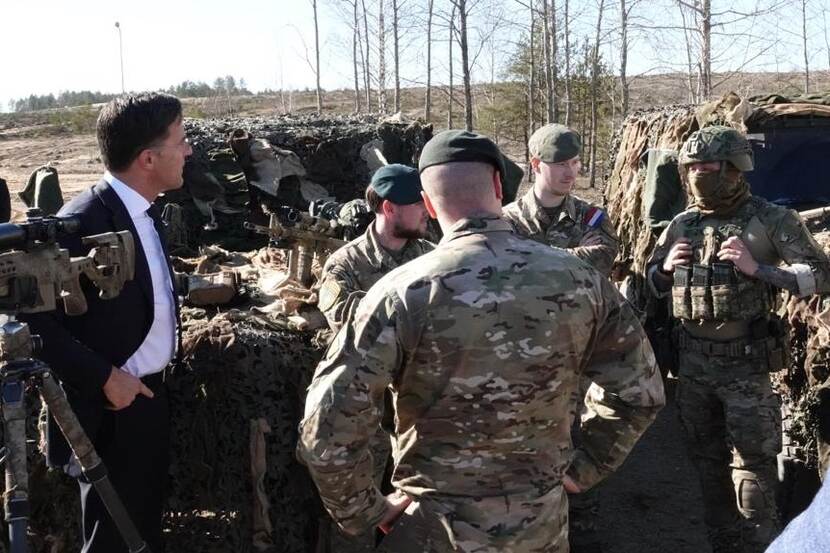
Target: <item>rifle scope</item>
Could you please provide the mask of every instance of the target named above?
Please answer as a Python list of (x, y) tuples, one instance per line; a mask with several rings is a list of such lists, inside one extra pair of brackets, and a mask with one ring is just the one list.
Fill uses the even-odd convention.
[(77, 216), (63, 218), (55, 217), (35, 217), (21, 223), (6, 223), (0, 224), (0, 251), (16, 249), (25, 249), (36, 242), (47, 243), (54, 243), (60, 235), (76, 233), (80, 228), (80, 221)]

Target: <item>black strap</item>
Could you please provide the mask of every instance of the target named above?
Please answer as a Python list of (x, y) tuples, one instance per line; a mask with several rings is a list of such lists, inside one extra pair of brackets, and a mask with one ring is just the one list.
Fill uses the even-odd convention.
[(91, 483), (99, 482), (108, 476), (108, 472), (106, 467), (103, 462), (99, 462), (98, 464), (88, 469), (83, 469), (83, 474), (86, 480)]
[(27, 498), (11, 498), (6, 504), (5, 520), (8, 522), (21, 518), (25, 519), (29, 517), (30, 513), (29, 502)]
[(176, 277), (172, 267), (170, 261), (166, 232), (166, 228), (162, 219), (160, 208), (153, 202), (147, 210), (148, 214), (152, 220), (160, 241), (169, 273), (171, 285), (174, 291), (173, 296), (176, 322), (177, 342), (177, 350), (173, 363), (176, 368), (181, 365), (183, 352), (182, 327), (180, 306), (176, 289)]

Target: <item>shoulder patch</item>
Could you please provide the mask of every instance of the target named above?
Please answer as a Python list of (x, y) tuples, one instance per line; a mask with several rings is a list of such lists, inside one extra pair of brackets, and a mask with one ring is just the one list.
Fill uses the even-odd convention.
[(322, 312), (326, 312), (334, 306), (341, 294), (342, 289), (339, 283), (333, 279), (327, 279), (322, 285), (319, 292), (318, 307)]
[(597, 207), (592, 207), (588, 209), (583, 218), (583, 224), (593, 229), (598, 228), (601, 224), (605, 216), (605, 212), (601, 209)]

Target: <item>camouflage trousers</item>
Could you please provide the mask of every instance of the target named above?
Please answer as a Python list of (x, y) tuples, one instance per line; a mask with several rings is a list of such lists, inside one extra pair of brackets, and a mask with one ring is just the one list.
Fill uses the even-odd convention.
[(781, 417), (779, 400), (773, 392), (764, 360), (716, 357), (684, 351), (679, 356), (677, 403), (688, 442), (690, 454), (699, 474), (704, 500), (705, 518), (714, 552), (742, 551), (746, 553), (763, 552), (781, 528), (776, 504), (777, 472), (776, 456), (781, 448)]
[[(356, 536), (350, 536), (342, 532), (336, 524), (329, 519), (331, 528), (329, 553), (364, 553), (376, 550), (376, 533), (373, 529)], [(380, 427), (370, 443), (370, 448), (374, 463), (373, 468), (375, 484), (380, 490), (383, 486), (386, 468), (391, 456), (392, 448), (390, 436), (384, 429)]]
[[(598, 534), (598, 521), (600, 506), (600, 492), (601, 484), (578, 494), (568, 495), (569, 507), (569, 536), (570, 552), (575, 553), (598, 553), (603, 549)], [(572, 425), (571, 435), (573, 446), (577, 447), (581, 444), (580, 429), (580, 417), (585, 408), (581, 400), (578, 404), (578, 409)], [(586, 379), (582, 379), (580, 383), (580, 394), (583, 399), (591, 382)]]

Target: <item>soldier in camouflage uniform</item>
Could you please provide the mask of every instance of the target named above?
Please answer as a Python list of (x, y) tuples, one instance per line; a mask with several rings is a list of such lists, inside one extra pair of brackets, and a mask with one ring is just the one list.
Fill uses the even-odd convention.
[(517, 233), (546, 244), (566, 249), (578, 257), (588, 262), (605, 275), (609, 277), (618, 249), (618, 241), (613, 226), (603, 210), (571, 194), (580, 166), (581, 141), (578, 134), (565, 126), (557, 124), (548, 124), (537, 130), (531, 137), (528, 144), (531, 168), (535, 175), (534, 186), (523, 197), (504, 208), (503, 217), (513, 225)]
[[(435, 136), (425, 147), (419, 163), (427, 208), (440, 224), (445, 236), (435, 250), (383, 277), (362, 299), (354, 315), (335, 338), (310, 384), (297, 452), (307, 464), (329, 514), (348, 532), (357, 533), (379, 526), (387, 532), (378, 550), (391, 553), (498, 552), (526, 553), (567, 552), (567, 491), (588, 489), (617, 468), (664, 403), (663, 386), (652, 351), (635, 313), (606, 278), (574, 256), (516, 235), (500, 215), (502, 157), (488, 138), (464, 131), (446, 131)], [(393, 494), (383, 496), (372, 480), (372, 458), (368, 448), (387, 388), (392, 391), (395, 412)], [(594, 381), (586, 400), (589, 412), (582, 422), (582, 446), (571, 448), (571, 418), (582, 374)]]
[[(608, 277), (618, 250), (618, 239), (609, 220), (601, 209), (571, 194), (580, 166), (581, 140), (576, 132), (560, 124), (548, 124), (537, 130), (531, 137), (528, 144), (531, 168), (535, 175), (534, 186), (523, 197), (503, 208), (503, 217), (512, 224), (517, 233), (549, 245), (565, 249), (591, 264)], [(596, 524), (599, 513), (599, 490), (595, 488), (587, 492), (573, 497), (570, 502), (570, 538), (571, 550), (581, 553), (593, 553), (601, 550)], [(578, 425), (575, 420), (574, 440), (578, 442)], [(590, 381), (583, 381), (582, 390), (587, 391)]]
[(742, 173), (753, 169), (752, 149), (746, 139), (731, 127), (707, 127), (692, 134), (679, 153), (681, 175), (695, 197), (691, 208), (676, 216), (662, 234), (649, 262), (648, 277), (658, 295), (671, 295), (672, 312), (678, 323), (673, 339), (679, 354), (677, 403), (703, 489), (706, 521), (714, 551), (762, 551), (780, 529), (775, 497), (777, 480), (776, 458), (781, 446), (779, 400), (772, 390), (768, 372), (783, 368), (783, 332), (771, 317), (773, 291), (778, 287), (803, 297), (825, 288), (828, 282), (828, 260), (796, 213), (752, 195)]
[[(435, 248), (432, 243), (424, 239), (428, 217), (422, 200), (420, 179), (417, 169), (397, 164), (392, 164), (380, 168), (375, 172), (366, 191), (366, 202), (376, 216), (364, 234), (340, 248), (327, 259), (320, 282), (318, 307), (325, 315), (331, 328), (337, 332), (372, 285), (387, 273), (401, 265)], [(389, 434), (392, 428), (391, 410), (387, 410), (371, 444), (371, 451), (375, 461), (374, 478), (377, 485), (386, 487), (389, 483), (384, 481), (384, 474), (391, 459), (391, 445)], [(370, 550), (374, 548), (374, 536), (362, 536), (350, 541), (339, 535), (333, 535), (332, 548), (340, 553), (348, 553)]]
[(334, 252), (326, 261), (320, 283), (318, 308), (323, 312), (333, 330), (339, 330), (349, 313), (374, 283), (391, 270), (433, 249), (433, 244), (425, 240), (428, 217), (421, 196), (421, 186), (417, 169), (393, 163), (378, 169), (373, 176), (366, 192), (367, 204), (377, 217), (364, 234)]

